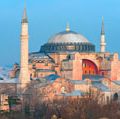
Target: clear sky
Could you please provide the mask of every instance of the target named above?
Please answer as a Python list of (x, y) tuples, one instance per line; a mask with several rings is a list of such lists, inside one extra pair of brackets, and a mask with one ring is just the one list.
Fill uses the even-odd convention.
[[(99, 51), (100, 34), (101, 28), (101, 20), (103, 15), (104, 17), (105, 23), (105, 27), (107, 46), (107, 51), (114, 52), (120, 52), (120, 0), (26, 0), (27, 2), (27, 11), (29, 22), (29, 38), (30, 36), (29, 43), (30, 47), (29, 48), (30, 52), (37, 51), (39, 50), (41, 45), (47, 42), (49, 38), (53, 35), (58, 32), (64, 31), (66, 26), (66, 22), (70, 22), (71, 30), (74, 31), (78, 32), (84, 35), (90, 41), (96, 45), (96, 50)], [(20, 39), (21, 21), (24, 5), (24, 0), (0, 0), (0, 66), (3, 65), (11, 65), (15, 63), (15, 62), (19, 62), (20, 56)]]

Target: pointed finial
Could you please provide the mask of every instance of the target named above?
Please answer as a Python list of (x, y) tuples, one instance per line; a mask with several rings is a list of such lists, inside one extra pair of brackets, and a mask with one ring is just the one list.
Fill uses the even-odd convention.
[(22, 19), (22, 23), (28, 23), (27, 15), (26, 8), (26, 0), (24, 2), (24, 10)]
[(104, 35), (105, 34), (104, 27), (104, 17), (102, 15), (102, 26), (101, 31), (101, 35)]
[(70, 31), (70, 27), (69, 23), (67, 23), (66, 30), (66, 32), (69, 32)]
[(26, 0), (24, 0), (24, 5), (26, 8)]

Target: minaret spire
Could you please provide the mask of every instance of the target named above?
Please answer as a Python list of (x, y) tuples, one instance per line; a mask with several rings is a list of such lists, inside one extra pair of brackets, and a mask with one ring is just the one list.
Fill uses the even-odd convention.
[(106, 45), (105, 36), (104, 23), (104, 18), (102, 16), (102, 21), (101, 34), (100, 47), (100, 52), (104, 53), (106, 49)]
[(69, 23), (67, 23), (66, 28), (66, 32), (69, 32), (70, 31), (70, 27)]
[(101, 31), (101, 35), (104, 35), (105, 34), (104, 27), (104, 17), (102, 15), (102, 26)]
[(22, 19), (22, 23), (28, 23), (27, 13), (26, 9), (26, 5), (25, 4), (23, 15)]

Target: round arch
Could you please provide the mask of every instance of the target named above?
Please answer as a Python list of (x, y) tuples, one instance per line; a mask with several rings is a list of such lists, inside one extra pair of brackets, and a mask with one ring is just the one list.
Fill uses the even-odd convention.
[(82, 65), (83, 75), (98, 75), (99, 73), (97, 66), (93, 61), (87, 59), (83, 59), (82, 61)]
[(115, 93), (113, 96), (113, 100), (116, 101), (117, 101), (119, 96), (118, 93)]

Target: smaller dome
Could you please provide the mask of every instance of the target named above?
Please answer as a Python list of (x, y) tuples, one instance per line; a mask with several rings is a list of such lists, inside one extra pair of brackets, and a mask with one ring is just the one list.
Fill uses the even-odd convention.
[(69, 32), (65, 31), (63, 32), (61, 32), (55, 35), (51, 38), (49, 39), (48, 43), (89, 43), (89, 41), (82, 35), (72, 31), (67, 31)]

